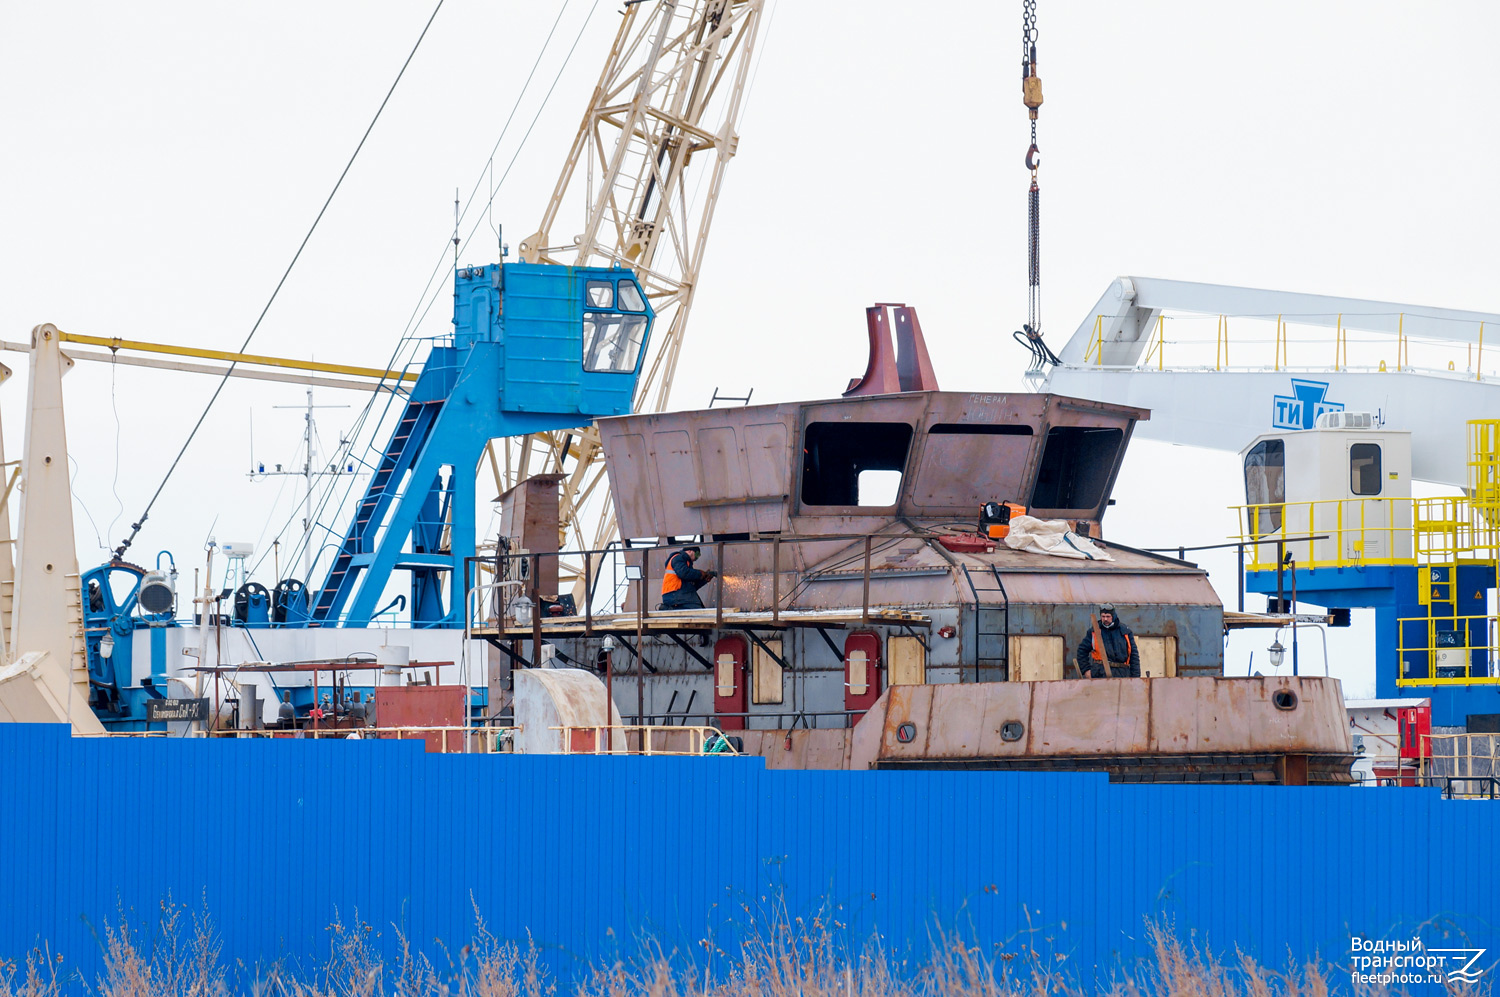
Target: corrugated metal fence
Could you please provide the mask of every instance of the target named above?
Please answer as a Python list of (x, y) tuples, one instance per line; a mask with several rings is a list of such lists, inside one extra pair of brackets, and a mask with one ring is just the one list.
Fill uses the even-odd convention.
[(563, 981), (600, 960), (634, 955), (639, 938), (653, 938), (665, 951), (702, 952), (701, 939), (725, 947), (781, 909), (793, 917), (824, 911), (856, 948), (877, 931), (890, 951), (922, 958), (935, 925), (1011, 952), (1027, 944), (1086, 978), (1141, 958), (1146, 920), (1169, 917), (1178, 931), (1231, 956), (1236, 947), (1278, 968), (1289, 954), (1347, 963), (1351, 937), (1470, 942), (1500, 953), (1500, 898), (1487, 850), (1500, 829), (1500, 804), (1440, 800), (1437, 791), (1108, 785), (1105, 776), (938, 772), (766, 772), (758, 759), (465, 756), (424, 755), (418, 743), (70, 739), (61, 728), (0, 725), (0, 828), (5, 844), (0, 910), (0, 958), (16, 958), (41, 940), (90, 980), (98, 973), (100, 927), (108, 920), (153, 925), (165, 897), (207, 908), (224, 938), (226, 959), (252, 967), (280, 959), (294, 966), (318, 965), (329, 955), (329, 924), (367, 922), (393, 947), (397, 927), (417, 946), (459, 949), (471, 936), (476, 908), (500, 938), (534, 939)]

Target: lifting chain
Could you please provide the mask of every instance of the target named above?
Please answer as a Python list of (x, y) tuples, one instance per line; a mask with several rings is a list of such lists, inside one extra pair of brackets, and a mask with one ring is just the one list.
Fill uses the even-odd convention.
[(1039, 151), (1036, 142), (1036, 122), (1038, 118), (1038, 110), (1043, 101), (1041, 83), (1037, 73), (1036, 46), (1037, 34), (1036, 19), (1036, 0), (1024, 0), (1023, 18), (1022, 63), (1023, 100), (1029, 111), (1031, 138), (1031, 145), (1026, 158), (1027, 166), (1032, 172), (1034, 181), (1036, 172), (1036, 157)]
[(1031, 175), (1028, 197), (1028, 320), (1022, 332), (1016, 332), (1016, 338), (1032, 352), (1031, 373), (1040, 372), (1048, 363), (1057, 364), (1057, 358), (1042, 341), (1040, 283), (1040, 214), (1038, 177), (1039, 157), (1036, 130), (1039, 109), (1043, 101), (1041, 82), (1037, 72), (1037, 52), (1036, 0), (1023, 0), (1022, 75), (1022, 101), (1028, 109), (1031, 141), (1024, 162)]

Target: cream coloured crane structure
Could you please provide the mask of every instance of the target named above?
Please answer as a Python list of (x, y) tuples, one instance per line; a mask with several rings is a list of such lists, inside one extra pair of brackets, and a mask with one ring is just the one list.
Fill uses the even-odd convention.
[[(103, 727), (89, 706), (89, 674), (84, 655), (84, 627), (80, 577), (74, 541), (71, 485), (63, 414), (62, 377), (74, 364), (61, 350), (62, 334), (50, 323), (33, 328), (25, 442), (19, 477), (7, 473), (0, 509), (4, 538), (9, 539), (7, 504), (14, 492), (20, 492), (20, 529), (14, 562), (9, 543), (0, 550), (0, 583), (13, 582), (13, 592), (0, 590), (0, 622), (4, 643), (0, 659), (0, 722), (69, 723), (76, 734), (102, 734)], [(1, 367), (0, 381), (11, 372)]]
[(1150, 408), (1152, 417), (1137, 427), (1136, 436), (1236, 452), (1264, 432), (1313, 428), (1319, 415), (1333, 411), (1369, 412), (1383, 425), (1412, 432), (1412, 475), (1419, 480), (1462, 488), (1467, 484), (1469, 455), (1463, 420), (1491, 416), (1500, 409), (1500, 378), (1493, 367), (1500, 350), (1500, 314), (1410, 304), (1129, 276), (1111, 282), (1046, 372), (1043, 391)]
[[(619, 31), (536, 232), (521, 241), (523, 261), (597, 266), (617, 263), (634, 269), (656, 312), (656, 334), (634, 397), (636, 411), (661, 411), (668, 402), (709, 234), (728, 163), (736, 153), (741, 112), (765, 0), (638, 0), (627, 5)], [(569, 533), (579, 548), (602, 547), (615, 531), (597, 430), (590, 426), (571, 431), (531, 435), (505, 443), (503, 488), (539, 473), (564, 473), (560, 524), (565, 544)], [(598, 500), (585, 523), (581, 511), (593, 498)], [(492, 444), (497, 483), (502, 475)]]

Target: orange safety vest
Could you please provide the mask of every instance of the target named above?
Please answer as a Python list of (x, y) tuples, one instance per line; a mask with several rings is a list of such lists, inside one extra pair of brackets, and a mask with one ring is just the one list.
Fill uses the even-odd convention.
[(663, 596), (679, 590), (684, 586), (681, 579), (672, 568), (673, 559), (682, 553), (685, 557), (685, 552), (679, 551), (669, 556), (663, 578), (661, 592)]
[[(1126, 646), (1126, 657), (1122, 663), (1128, 666), (1133, 649), (1133, 645), (1131, 639), (1131, 634), (1125, 634)], [(1094, 647), (1091, 651), (1091, 657), (1096, 661), (1104, 662), (1105, 656), (1103, 647)], [(1101, 626), (1101, 644), (1102, 642), (1102, 632), (1103, 628)], [(1092, 636), (1092, 630), (1089, 635)]]

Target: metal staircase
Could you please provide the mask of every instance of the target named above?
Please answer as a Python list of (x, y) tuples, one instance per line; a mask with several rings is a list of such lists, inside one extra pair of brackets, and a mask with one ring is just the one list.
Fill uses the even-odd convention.
[(1500, 432), (1500, 420), (1470, 420), (1468, 426), (1470, 451), (1467, 496), (1414, 499), (1414, 549), (1416, 557), (1416, 601), (1425, 615), (1401, 618), (1397, 622), (1399, 672), (1397, 686), (1491, 683), (1500, 681), (1497, 672), (1496, 617), (1489, 613), (1485, 593), (1500, 581)]
[[(508, 264), (460, 268), (455, 275), (454, 335), (450, 345), (432, 345), (401, 409), (384, 450), (369, 462), (373, 472), (310, 608), (308, 626), (364, 627), (398, 602), (408, 611), (412, 627), (462, 628), (465, 616), (465, 564), (476, 553), (477, 511), (475, 470), (491, 439), (574, 427), (598, 417), (629, 413), (654, 312), (631, 271), (625, 268)], [(587, 358), (600, 342), (584, 338), (604, 335), (627, 320), (646, 323), (633, 368), (591, 366)], [(608, 305), (591, 304), (585, 319), (585, 289), (609, 285)], [(410, 584), (398, 593), (392, 583), (394, 572), (405, 572)], [(619, 315), (620, 319), (596, 325), (599, 315)]]
[(373, 553), (378, 533), (394, 503), (400, 498), (399, 486), (414, 466), (442, 409), (445, 399), (422, 401), (415, 393), (409, 400), (373, 474), (314, 606), (312, 614), (314, 626), (337, 617), (355, 588), (361, 573), (369, 562), (362, 557)]

